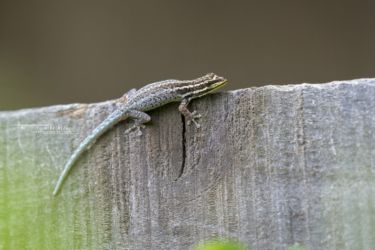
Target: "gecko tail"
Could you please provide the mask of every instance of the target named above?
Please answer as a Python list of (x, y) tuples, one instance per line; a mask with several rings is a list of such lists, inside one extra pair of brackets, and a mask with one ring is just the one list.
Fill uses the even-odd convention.
[(84, 140), (73, 153), (66, 164), (65, 163), (64, 169), (59, 178), (52, 195), (56, 196), (59, 192), (64, 182), (70, 171), (83, 152), (89, 149), (91, 145), (95, 142), (95, 140), (99, 137), (97, 133), (99, 130), (98, 131), (99, 126), (96, 130), (87, 137)]
[(53, 192), (53, 196), (55, 196), (59, 193), (64, 182), (70, 171), (76, 162), (80, 157), (82, 153), (89, 149), (92, 144), (102, 135), (109, 130), (109, 129), (122, 120), (125, 120), (127, 117), (126, 111), (120, 110), (115, 112), (107, 118), (86, 137), (75, 150), (64, 167), (64, 169), (59, 178), (57, 182)]
[[(64, 167), (64, 169), (58, 180), (54, 190), (53, 192), (53, 196), (56, 196), (59, 192), (61, 189), (63, 183), (66, 177), (73, 166), (73, 163), (72, 165), (71, 160), (69, 160), (67, 164)], [(70, 159), (72, 159), (71, 157)]]
[(59, 178), (53, 191), (53, 196), (55, 196), (59, 193), (64, 182), (70, 171), (73, 167), (76, 162), (83, 152), (86, 151), (93, 142), (94, 139), (91, 137), (87, 137), (78, 148), (77, 148), (69, 159), (67, 163), (65, 164), (64, 169)]

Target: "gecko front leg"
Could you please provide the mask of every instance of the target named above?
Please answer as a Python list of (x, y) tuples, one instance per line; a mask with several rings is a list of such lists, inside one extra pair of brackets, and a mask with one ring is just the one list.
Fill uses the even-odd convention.
[(147, 113), (141, 111), (135, 110), (131, 110), (129, 111), (128, 112), (129, 118), (131, 118), (135, 120), (135, 121), (134, 125), (126, 130), (125, 133), (126, 134), (130, 133), (132, 130), (136, 129), (138, 132), (138, 136), (141, 136), (142, 134), (141, 128), (142, 130), (145, 126), (144, 123), (150, 122), (151, 118)]
[(188, 108), (187, 107), (191, 99), (190, 99), (187, 98), (182, 100), (179, 106), (179, 110), (184, 116), (187, 121), (187, 124), (190, 125), (192, 121), (195, 124), (196, 128), (200, 128), (200, 124), (196, 121), (197, 119), (201, 118), (201, 115), (197, 113), (197, 111), (190, 112)]

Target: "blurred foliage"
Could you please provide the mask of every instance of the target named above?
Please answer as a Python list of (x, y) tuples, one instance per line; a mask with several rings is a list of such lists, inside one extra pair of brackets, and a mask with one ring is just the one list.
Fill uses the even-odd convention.
[[(250, 248), (244, 245), (244, 244), (237, 241), (230, 240), (226, 240), (214, 239), (216, 240), (212, 240), (198, 244), (194, 250), (251, 250)], [(307, 250), (307, 248), (303, 246), (298, 243), (293, 244), (295, 245), (290, 246), (287, 250)]]
[(288, 250), (307, 250), (307, 248), (303, 246), (298, 243), (295, 243), (294, 245), (288, 248)]
[(207, 242), (199, 244), (194, 250), (249, 250), (251, 249), (247, 247), (241, 243), (237, 242), (238, 241), (226, 240), (212, 240)]

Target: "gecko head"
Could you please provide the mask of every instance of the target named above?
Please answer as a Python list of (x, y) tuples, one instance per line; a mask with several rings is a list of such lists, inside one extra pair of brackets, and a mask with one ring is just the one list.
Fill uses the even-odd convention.
[(210, 92), (219, 88), (223, 86), (227, 83), (227, 80), (224, 78), (213, 73), (209, 73), (202, 77), (203, 78), (203, 82), (205, 83), (207, 87), (210, 91), (208, 92)]
[(193, 87), (192, 91), (191, 91), (184, 96), (184, 97), (189, 98), (197, 98), (203, 96), (216, 90), (222, 87), (227, 83), (227, 79), (224, 78), (217, 75), (213, 73), (209, 73), (205, 75), (195, 80), (194, 79)]

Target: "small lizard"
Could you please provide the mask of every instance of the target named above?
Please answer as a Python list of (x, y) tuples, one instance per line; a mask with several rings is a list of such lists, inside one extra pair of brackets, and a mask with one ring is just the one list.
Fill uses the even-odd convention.
[(191, 100), (205, 95), (223, 86), (227, 81), (225, 78), (218, 76), (213, 73), (209, 73), (199, 78), (192, 80), (177, 80), (173, 79), (152, 83), (145, 86), (138, 90), (131, 90), (118, 100), (119, 104), (117, 110), (112, 113), (91, 132), (79, 145), (75, 150), (65, 165), (64, 169), (59, 178), (52, 195), (57, 195), (61, 187), (69, 172), (82, 153), (90, 148), (98, 138), (118, 123), (130, 117), (135, 120), (134, 126), (124, 131), (127, 133), (134, 129), (138, 129), (138, 135), (142, 135), (141, 128), (145, 127), (144, 123), (150, 122), (151, 117), (145, 112), (159, 107), (171, 102), (180, 102), (179, 110), (184, 116), (189, 126), (193, 122), (198, 129), (200, 126), (195, 119), (202, 117), (196, 111), (190, 112), (187, 107)]

